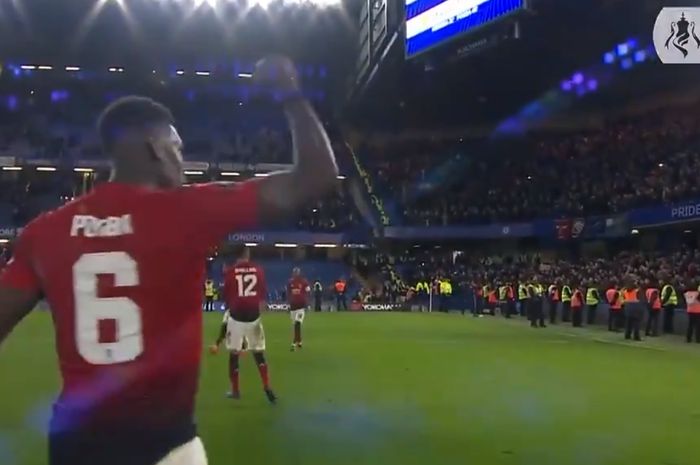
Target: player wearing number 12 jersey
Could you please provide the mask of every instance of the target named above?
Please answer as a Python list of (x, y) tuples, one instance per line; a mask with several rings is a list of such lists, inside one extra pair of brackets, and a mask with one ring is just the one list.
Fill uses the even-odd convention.
[(213, 353), (217, 353), (220, 345), (225, 339), (226, 347), (229, 352), (229, 376), (231, 387), (228, 397), (236, 399), (240, 398), (239, 379), (239, 355), (244, 349), (244, 343), (247, 343), (247, 348), (252, 351), (263, 385), (264, 391), (270, 403), (276, 403), (276, 397), (270, 386), (267, 363), (264, 356), (265, 346), (265, 339), (264, 330), (261, 319), (261, 313), (266, 306), (266, 289), (264, 272), (262, 268), (250, 261), (250, 251), (246, 248), (237, 262), (226, 269), (225, 275), (224, 295), (228, 309), (225, 313), (217, 341), (210, 348)]
[[(202, 343), (202, 290), (207, 252), (233, 231), (267, 223), (304, 205), (334, 188), (337, 170), (328, 139), (312, 107), (300, 96), (297, 74), (291, 61), (275, 56), (258, 63), (256, 79), (276, 84), (286, 98), (283, 105), (294, 141), (295, 165), (290, 171), (273, 174), (261, 180), (226, 186), (216, 184), (182, 187), (182, 144), (168, 109), (145, 97), (126, 97), (111, 104), (101, 115), (98, 127), (104, 148), (113, 161), (112, 181), (95, 188), (92, 192), (29, 223), (16, 243), (13, 258), (0, 276), (0, 343), (31, 310), (43, 294), (51, 308), (63, 388), (54, 406), (49, 433), (49, 465), (205, 465), (207, 461), (193, 421)], [(4, 383), (13, 378), (9, 373), (1, 374)]]

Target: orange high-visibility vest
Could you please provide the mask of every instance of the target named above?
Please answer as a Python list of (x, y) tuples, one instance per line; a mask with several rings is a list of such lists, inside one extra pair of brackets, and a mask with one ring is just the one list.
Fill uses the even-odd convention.
[(697, 291), (688, 291), (684, 293), (687, 306), (687, 313), (692, 314), (696, 314), (700, 313), (700, 302), (698, 298), (699, 292)]
[(606, 299), (610, 306), (611, 310), (620, 310), (622, 307), (622, 297), (617, 289), (611, 288), (606, 291)]
[(491, 303), (496, 303), (497, 301), (496, 292), (494, 291), (490, 291), (488, 295), (488, 302)]
[(639, 289), (636, 289), (632, 290), (625, 290), (624, 295), (624, 302), (625, 304), (630, 303), (637, 303), (640, 301), (639, 296)]
[(576, 290), (573, 295), (572, 297), (571, 304), (572, 309), (580, 309), (582, 306), (583, 301), (583, 297), (581, 291), (577, 290)]
[(651, 305), (652, 310), (661, 310), (661, 303), (659, 294), (659, 290), (655, 288), (647, 288), (645, 296), (646, 295), (647, 300)]

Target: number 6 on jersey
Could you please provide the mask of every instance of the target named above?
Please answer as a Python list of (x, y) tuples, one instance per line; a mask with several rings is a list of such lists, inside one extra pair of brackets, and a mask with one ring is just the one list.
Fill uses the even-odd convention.
[[(122, 363), (134, 360), (143, 352), (142, 319), (139, 308), (133, 300), (125, 297), (111, 297), (101, 298), (97, 295), (98, 275), (114, 275), (114, 284), (118, 287), (139, 285), (138, 266), (134, 259), (125, 252), (107, 252), (83, 254), (73, 265), (73, 279), (75, 303), (75, 330), (78, 353), (88, 362), (95, 365), (102, 365)], [(100, 342), (99, 325), (102, 320), (113, 320), (116, 324), (116, 340), (112, 342)]]

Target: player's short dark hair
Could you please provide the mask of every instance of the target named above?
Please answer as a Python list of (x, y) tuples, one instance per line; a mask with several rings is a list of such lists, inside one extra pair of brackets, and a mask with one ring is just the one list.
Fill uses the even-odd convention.
[(98, 119), (97, 128), (102, 143), (105, 149), (110, 149), (123, 130), (144, 128), (160, 124), (174, 124), (174, 119), (170, 110), (165, 106), (148, 97), (136, 96), (126, 96), (113, 101), (103, 110)]

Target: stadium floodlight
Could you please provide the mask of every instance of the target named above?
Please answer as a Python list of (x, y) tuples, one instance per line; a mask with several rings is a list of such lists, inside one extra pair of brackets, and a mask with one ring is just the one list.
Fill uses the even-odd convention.
[(175, 74), (180, 76), (185, 74), (185, 71), (183, 70), (178, 70), (175, 72), (177, 73)]
[(269, 176), (269, 173), (255, 173), (254, 176), (257, 177), (265, 177)]
[(222, 176), (230, 177), (235, 176), (240, 176), (240, 174), (239, 172), (229, 171), (224, 171), (219, 174)]
[(52, 70), (53, 68), (52, 66), (48, 65), (41, 65), (37, 66), (37, 69), (42, 70)]
[(338, 174), (337, 179), (341, 180), (345, 180), (346, 178), (347, 177), (343, 175), (339, 175)]
[(296, 248), (298, 245), (299, 244), (289, 243), (275, 243), (274, 246), (278, 248)]
[(0, 238), (0, 244), (5, 244), (9, 243), (9, 239), (5, 238)]
[(81, 68), (77, 66), (65, 66), (65, 71), (70, 72), (80, 71)]
[(661, 168), (663, 168), (665, 166), (664, 163), (660, 163), (662, 162), (658, 163), (658, 167)]
[(91, 168), (80, 167), (76, 167), (72, 170), (75, 172), (82, 173), (92, 173), (95, 171)]
[(33, 65), (25, 64), (20, 66), (20, 68), (23, 70), (34, 70), (36, 69), (36, 65)]
[(246, 79), (248, 78), (252, 78), (252, 73), (246, 72), (240, 72), (236, 75), (240, 78), (244, 78)]
[(203, 5), (205, 5), (212, 8), (215, 8), (218, 0), (194, 0), (194, 8), (196, 9)]
[(317, 248), (334, 248), (339, 247), (335, 244), (327, 244), (322, 243), (318, 244), (314, 244), (314, 247)]
[(257, 247), (258, 245), (258, 243), (252, 242), (247, 242), (249, 243), (244, 243), (244, 246), (249, 247)]
[(689, 234), (693, 232), (690, 230), (685, 230), (683, 231), (685, 234)]
[(56, 167), (48, 166), (37, 166), (36, 169), (36, 171), (45, 172), (53, 172), (57, 171), (57, 168)]
[(108, 68), (108, 71), (113, 73), (118, 72), (118, 73), (122, 73), (124, 72), (124, 68), (120, 67), (112, 67)]
[(23, 167), (19, 166), (3, 166), (2, 169), (4, 171), (21, 171)]
[(632, 235), (636, 235), (639, 234), (639, 230), (637, 229), (632, 229), (631, 232)]
[(204, 173), (204, 171), (198, 170), (184, 170), (184, 174), (187, 175), (203, 175)]
[(200, 76), (210, 76), (211, 73), (208, 71), (195, 71), (195, 75)]

